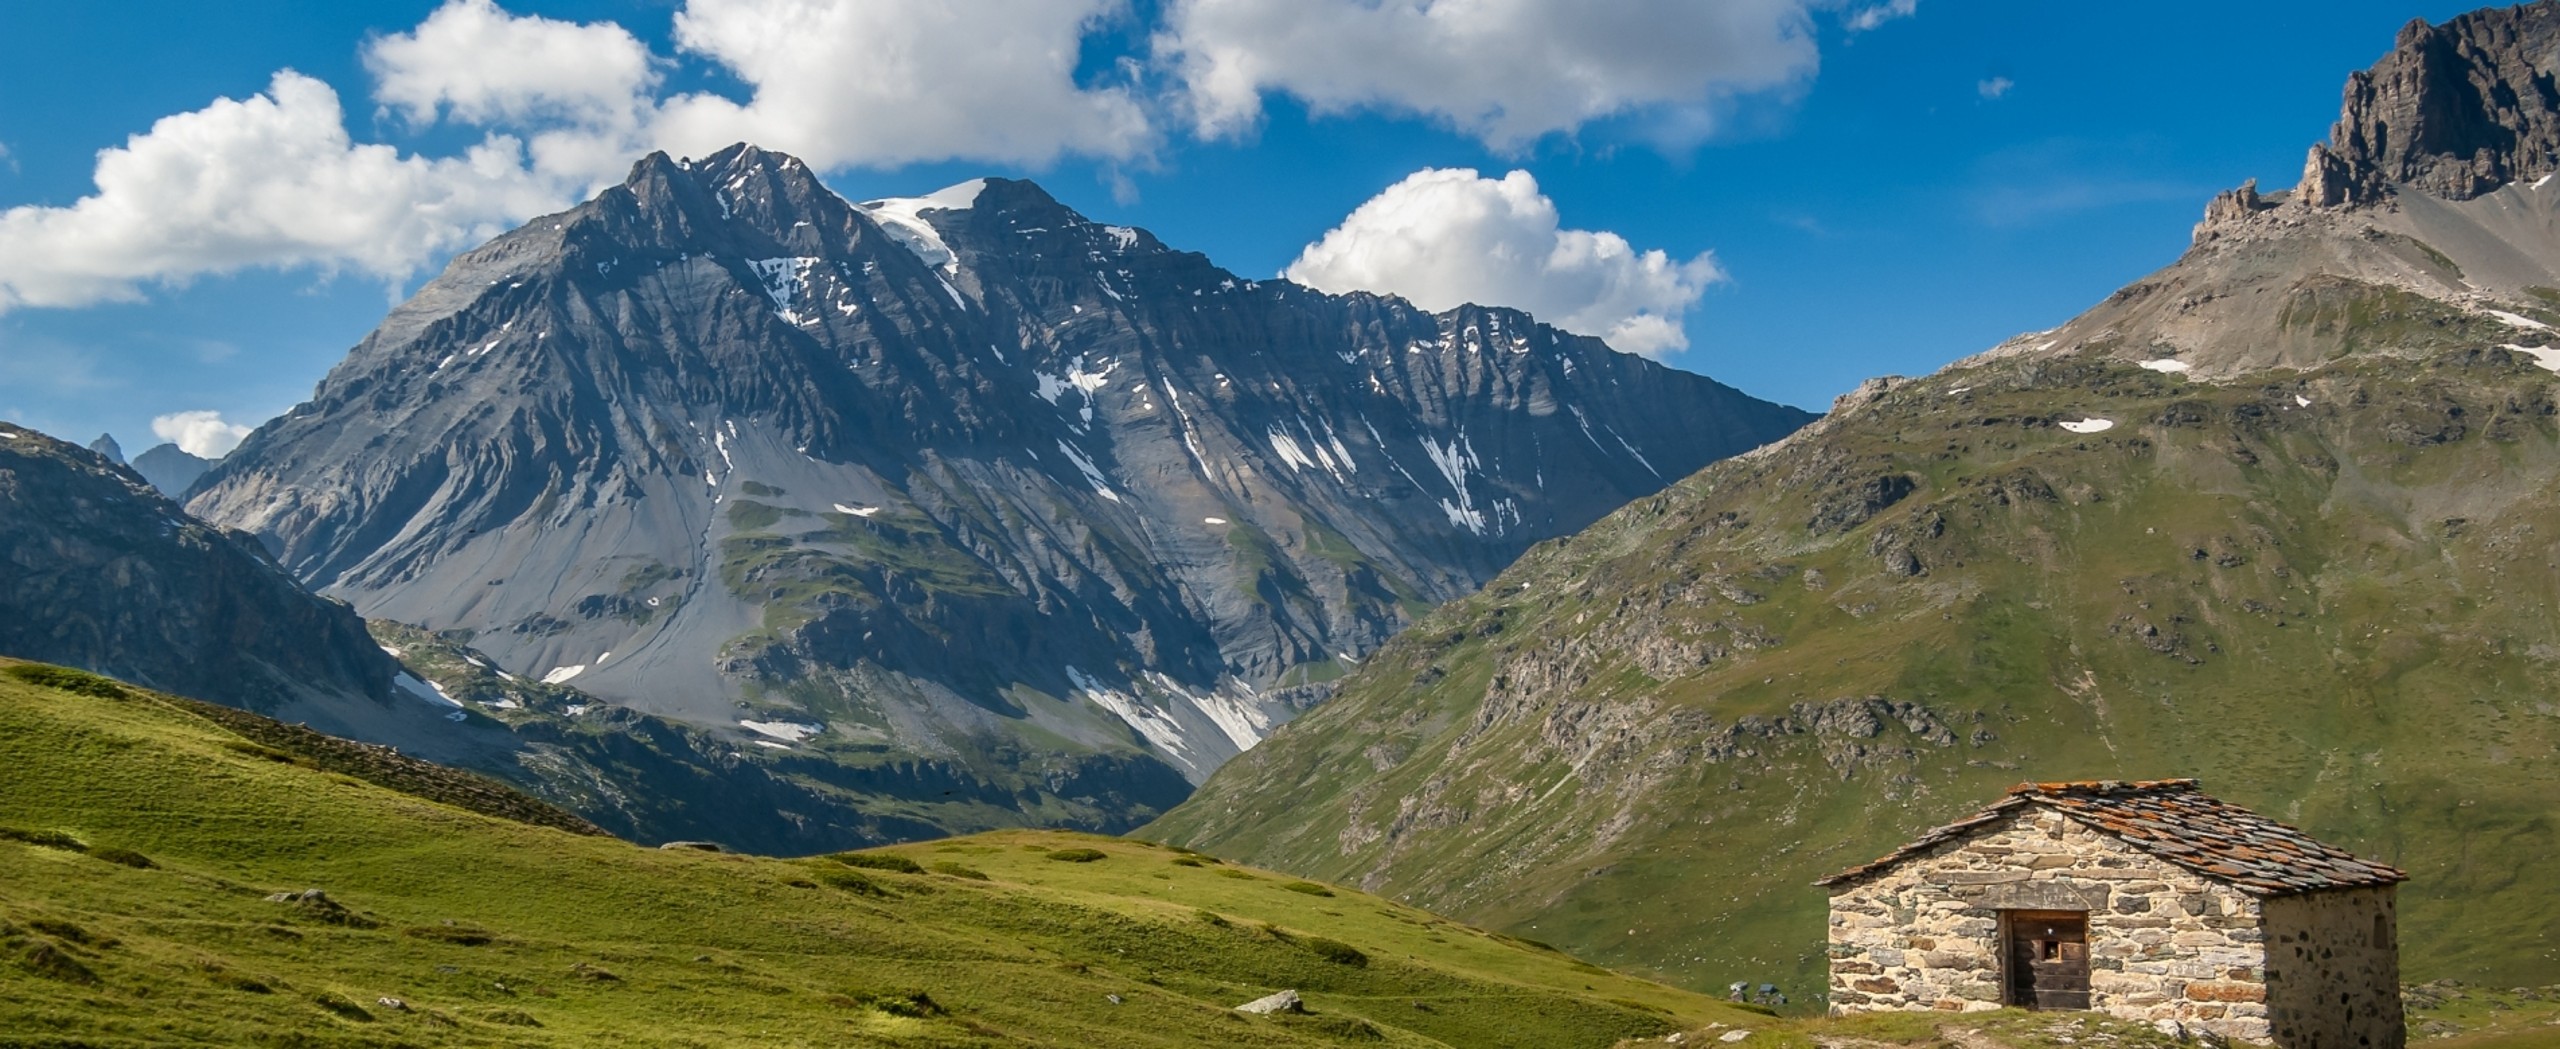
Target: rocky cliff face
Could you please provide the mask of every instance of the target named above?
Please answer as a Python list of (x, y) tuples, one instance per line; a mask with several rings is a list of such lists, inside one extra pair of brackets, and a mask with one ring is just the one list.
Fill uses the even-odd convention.
[[(198, 486), (194, 511), (259, 535), (298, 576), (376, 616), (463, 634), (506, 669), (733, 734), (760, 747), (861, 768), (926, 760), (965, 770), (1013, 812), (952, 811), (953, 826), (1046, 819), (1054, 782), (1118, 778), (1142, 816), (1263, 735), (1423, 608), (1475, 588), (1534, 541), (1566, 532), (1709, 461), (1784, 435), (1808, 417), (1494, 308), (1427, 314), (1391, 297), (1322, 295), (1286, 283), (1246, 281), (1138, 230), (1091, 223), (1029, 183), (982, 179), (923, 198), (847, 203), (793, 159), (740, 146), (703, 160), (644, 159), (623, 185), (463, 256), (363, 342), (304, 405), (264, 427)], [(1149, 766), (1172, 773), (1172, 788), (1138, 788)]]
[(270, 713), (302, 711), (368, 718), (367, 706), (392, 704), (397, 665), (370, 642), (360, 619), (344, 605), (312, 598), (249, 537), (199, 523), (129, 470), (100, 455), (11, 424), (0, 423), (0, 604), (0, 654), (91, 669), (147, 686)]
[(2544, 1), (2465, 14), (2438, 26), (2417, 19), (2401, 29), (2392, 52), (2370, 69), (2349, 76), (2340, 117), (2327, 143), (2313, 147), (2307, 162), (2299, 199), (2312, 206), (2372, 203), (2387, 199), (2396, 185), (2455, 201), (2472, 199), (2504, 185), (2560, 171), (2560, 57), (2560, 2)]

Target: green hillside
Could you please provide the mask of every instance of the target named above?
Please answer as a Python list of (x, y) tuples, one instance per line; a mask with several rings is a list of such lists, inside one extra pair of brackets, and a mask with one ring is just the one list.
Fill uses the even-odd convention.
[(2095, 358), (2000, 357), (1885, 389), (1772, 450), (1714, 466), (1570, 539), (1541, 545), (1481, 594), (1443, 607), (1370, 659), (1334, 699), (1218, 773), (1193, 799), (1144, 832), (1245, 861), (1335, 880), (1704, 990), (1741, 978), (1818, 989), (1825, 895), (1809, 882), (1980, 806), (2020, 779), (2201, 777), (2207, 789), (2413, 873), (2403, 890), (2406, 975), (2540, 985), (2560, 978), (2560, 868), (2539, 861), (2560, 851), (2560, 437), (2550, 373), (2495, 348), (2412, 359), (2369, 357), (2216, 385)]
[[(0, 661), (0, 1045), (1011, 1046), (1608, 1046), (1623, 1038), (1751, 1017), (1742, 1011), (1360, 894), (1206, 860), (1160, 845), (1050, 833), (1002, 833), (855, 857), (787, 860), (654, 848), (502, 817), (580, 825), (488, 781), (420, 766), (374, 748), (338, 752), (241, 717), (40, 665)], [(1307, 1014), (1247, 1018), (1229, 1007), (1286, 987), (1303, 992)]]

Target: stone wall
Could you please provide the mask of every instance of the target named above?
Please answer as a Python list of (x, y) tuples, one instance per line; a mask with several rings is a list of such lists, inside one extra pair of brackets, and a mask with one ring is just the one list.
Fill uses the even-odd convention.
[(1829, 936), (1831, 1009), (1835, 1014), (1887, 1010), (1973, 1010), (1998, 1008), (2003, 998), (2000, 913), (2009, 910), (2063, 910), (2088, 912), (2092, 1009), (2127, 1019), (2176, 1022), (2183, 1031), (2265, 1043), (2270, 1036), (2260, 902), (2244, 892), (2176, 867), (2054, 811), (2032, 808), (1875, 874), (1833, 888)]
[(2395, 887), (2385, 886), (2269, 898), (2263, 902), (2266, 957), (2267, 1002), (2275, 1040), (2279, 1045), (2347, 1049), (2401, 1049), (2407, 1033), (2399, 995)]

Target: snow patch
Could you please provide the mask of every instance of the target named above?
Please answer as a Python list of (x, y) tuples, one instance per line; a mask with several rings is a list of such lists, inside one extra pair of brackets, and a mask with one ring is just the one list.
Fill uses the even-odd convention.
[(1161, 751), (1189, 763), (1192, 756), (1190, 742), (1180, 726), (1163, 712), (1144, 705), (1133, 693), (1109, 688), (1072, 665), (1065, 669), (1077, 693), (1116, 716)]
[(1120, 502), (1120, 498), (1107, 483), (1106, 478), (1092, 460), (1061, 439), (1057, 444), (1060, 449), (1080, 471), (1096, 491), (1111, 501)]
[(1230, 523), (1226, 518), (1214, 517), (1203, 517), (1204, 524), (1217, 525), (1225, 525)]
[(787, 257), (747, 261), (748, 265), (757, 276), (766, 295), (771, 299), (776, 313), (789, 323), (798, 324), (804, 320), (794, 309), (794, 304), (808, 286), (810, 271), (824, 264), (824, 259), (808, 257)]
[(767, 740), (751, 740), (755, 745), (766, 748), (780, 750), (787, 750), (792, 749), (789, 744)]
[(2058, 424), (2069, 432), (2080, 434), (2091, 434), (2105, 431), (2117, 425), (2111, 420), (2095, 417), (2074, 421), (2064, 421)]
[(2549, 371), (2560, 372), (2560, 347), (2531, 347), (2514, 344), (2507, 344), (2502, 348), (2529, 356), (2537, 366)]
[(399, 688), (418, 698), (438, 705), (460, 709), (462, 704), (448, 695), (444, 690), (431, 681), (423, 680), (403, 670), (395, 675), (394, 683)]
[(542, 677), (541, 681), (546, 684), (562, 684), (577, 677), (587, 669), (587, 665), (582, 664), (554, 668)]
[(860, 205), (895, 240), (929, 266), (948, 272), (957, 270), (957, 258), (937, 229), (924, 219), (922, 213), (931, 210), (970, 210), (987, 183), (984, 178), (955, 185), (921, 197), (883, 199), (866, 202)]
[(738, 723), (750, 731), (789, 743), (796, 743), (824, 732), (824, 725), (776, 721), (771, 722), (742, 719)]
[(2164, 358), (2137, 362), (2139, 367), (2163, 373), (2184, 373), (2190, 371), (2190, 365), (2185, 362), (2172, 359)]
[(833, 508), (837, 512), (863, 518), (871, 517), (879, 513), (882, 508), (875, 506), (863, 506), (859, 507), (841, 503), (833, 503)]
[(2516, 328), (2537, 331), (2554, 331), (2552, 326), (2532, 318), (2506, 311), (2494, 309), (2483, 309), (2478, 311)]

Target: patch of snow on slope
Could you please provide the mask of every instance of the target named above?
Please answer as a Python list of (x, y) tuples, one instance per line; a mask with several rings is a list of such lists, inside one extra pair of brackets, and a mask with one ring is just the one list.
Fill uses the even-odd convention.
[(1305, 453), (1294, 436), (1288, 433), (1281, 427), (1275, 425), (1267, 430), (1266, 434), (1279, 458), (1295, 472), (1301, 468), (1312, 469), (1318, 465), (1314, 459)]
[(1224, 525), (1230, 522), (1224, 518), (1211, 516), (1202, 518), (1205, 524), (1216, 525)]
[(876, 506), (869, 506), (857, 507), (842, 503), (833, 503), (833, 508), (837, 512), (863, 518), (871, 517), (879, 513), (881, 508)]
[(1456, 492), (1455, 502), (1445, 498), (1439, 500), (1439, 504), (1453, 526), (1465, 528), (1478, 536), (1486, 533), (1488, 522), (1484, 513), (1474, 507), (1468, 482), (1471, 473), (1481, 469), (1481, 464), (1466, 435), (1462, 432), (1444, 447), (1426, 435), (1421, 441), (1431, 461)]
[(1160, 688), (1188, 702), (1223, 733), (1238, 752), (1249, 750), (1265, 739), (1277, 725), (1268, 710), (1216, 689), (1203, 693), (1196, 693), (1182, 687), (1162, 672), (1153, 672), (1149, 675)]
[(2507, 344), (2502, 348), (2531, 357), (2536, 365), (2546, 370), (2560, 372), (2560, 347), (2530, 347), (2514, 344)]
[(1121, 502), (1120, 498), (1108, 484), (1105, 477), (1093, 461), (1062, 440), (1057, 442), (1060, 449), (1079, 470), (1098, 493), (1115, 502)]
[(1612, 427), (1605, 427), (1612, 435), (1613, 439), (1651, 473), (1655, 475), (1658, 479), (1662, 477), (1660, 471), (1652, 466), (1646, 457)]
[(824, 263), (823, 259), (804, 257), (788, 257), (747, 261), (749, 266), (759, 279), (766, 295), (772, 300), (776, 313), (789, 323), (801, 324), (803, 319), (794, 308), (794, 303), (808, 286), (810, 271)]
[(2165, 358), (2137, 362), (2139, 367), (2163, 373), (2184, 373), (2190, 371), (2190, 365), (2186, 362)]
[(1189, 764), (1193, 760), (1191, 747), (1180, 726), (1164, 713), (1146, 706), (1132, 693), (1108, 688), (1076, 667), (1068, 666), (1067, 673), (1077, 692), (1123, 721), (1158, 749)]
[(2117, 425), (2111, 420), (2095, 417), (2074, 421), (2064, 421), (2058, 424), (2069, 432), (2080, 434), (2091, 434), (2105, 431)]
[(922, 213), (929, 210), (969, 210), (986, 185), (986, 179), (977, 179), (955, 185), (922, 197), (888, 198), (866, 202), (860, 205), (888, 234), (929, 266), (945, 272), (957, 270), (956, 255)]
[(588, 665), (582, 664), (554, 668), (542, 677), (541, 681), (546, 684), (561, 684), (575, 678), (586, 670)]
[(420, 699), (439, 705), (460, 709), (462, 704), (452, 698), (433, 682), (423, 680), (403, 670), (395, 675), (395, 685), (401, 689)]
[(740, 719), (739, 724), (750, 731), (789, 743), (796, 743), (823, 732), (825, 727), (821, 724), (810, 724), (781, 721), (766, 722), (747, 719)]
[(2536, 331), (2553, 331), (2552, 326), (2531, 318), (2510, 312), (2493, 309), (2485, 309), (2480, 311), (2505, 323), (2512, 327)]
[(2294, 398), (2298, 407), (2305, 408), (2310, 407), (2313, 403), (2310, 399), (2304, 396), (2297, 394)]

